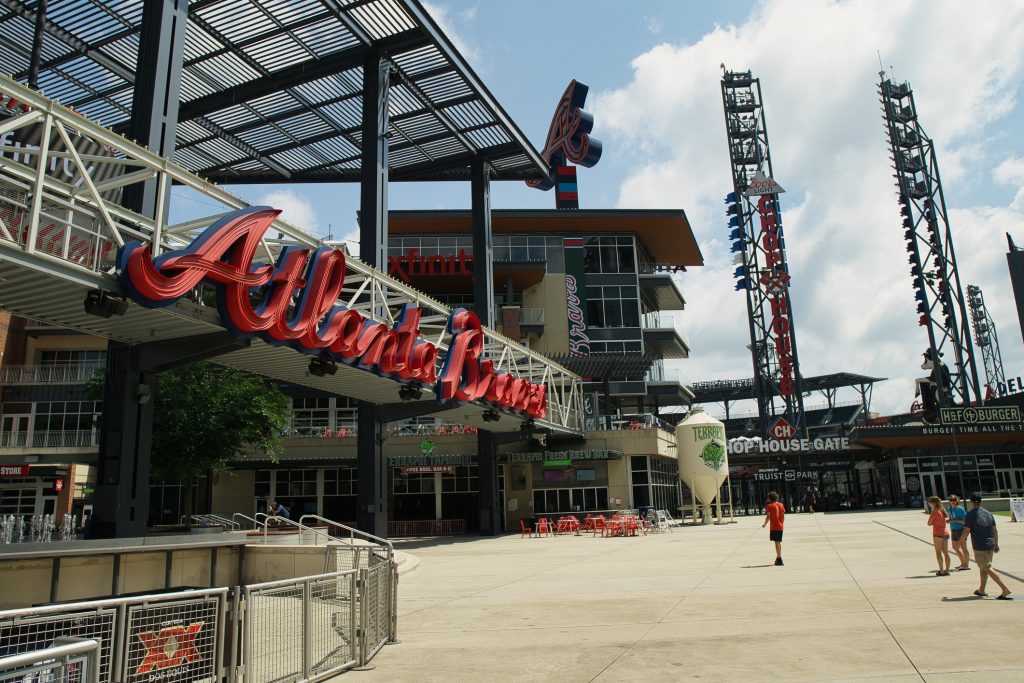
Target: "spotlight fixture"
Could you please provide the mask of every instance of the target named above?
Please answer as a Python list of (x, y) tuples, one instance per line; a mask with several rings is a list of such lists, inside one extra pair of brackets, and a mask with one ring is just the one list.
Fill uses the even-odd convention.
[(311, 359), (308, 369), (309, 374), (314, 376), (321, 377), (328, 375), (334, 375), (337, 371), (337, 366), (334, 362), (318, 356)]
[(83, 303), (85, 312), (98, 317), (109, 318), (114, 315), (123, 316), (127, 310), (128, 304), (127, 300), (113, 298), (105, 290), (95, 289), (88, 292)]
[(416, 384), (403, 384), (399, 390), (399, 397), (404, 402), (419, 400), (422, 396), (422, 389), (420, 385)]
[(497, 410), (492, 408), (484, 411), (482, 417), (485, 422), (496, 422), (500, 420), (500, 415)]
[(524, 433), (524, 434), (528, 434), (532, 432), (536, 426), (533, 418), (529, 418), (522, 422), (520, 426), (520, 431)]

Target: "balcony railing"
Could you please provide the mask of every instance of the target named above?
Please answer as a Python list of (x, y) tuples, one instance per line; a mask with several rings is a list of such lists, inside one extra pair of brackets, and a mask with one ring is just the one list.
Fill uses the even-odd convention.
[(687, 335), (684, 331), (681, 320), (677, 316), (662, 315), (651, 313), (643, 316), (642, 323), (645, 329), (673, 329), (683, 342), (687, 348), (691, 348)]
[[(422, 423), (401, 422), (388, 425), (387, 436), (425, 436), (470, 435), (477, 434), (478, 430), (476, 426), (457, 423)], [(356, 425), (346, 425), (335, 428), (325, 427), (297, 427), (289, 428), (281, 435), (285, 439), (337, 439), (354, 438), (359, 434)]]
[(587, 418), (587, 429), (599, 431), (660, 429), (674, 433), (675, 427), (655, 414), (631, 414), (633, 415), (601, 416)]
[(7, 366), (0, 369), (0, 384), (8, 385), (31, 384), (63, 384), (82, 383), (90, 381), (96, 372), (103, 369), (105, 365), (98, 363), (16, 366)]
[(73, 448), (94, 447), (98, 446), (99, 433), (94, 430), (47, 430), (43, 431), (23, 432), (7, 432), (0, 434), (0, 448)]

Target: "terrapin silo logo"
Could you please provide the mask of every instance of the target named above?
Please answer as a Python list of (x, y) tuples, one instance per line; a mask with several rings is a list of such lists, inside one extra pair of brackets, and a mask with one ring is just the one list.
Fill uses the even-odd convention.
[(719, 470), (726, 456), (724, 425), (697, 425), (693, 427), (694, 441), (700, 441), (709, 440), (701, 452), (701, 457), (707, 466), (714, 470)]
[(726, 450), (722, 444), (715, 441), (711, 441), (702, 449), (701, 456), (706, 465), (710, 468), (717, 471), (721, 466), (725, 458)]

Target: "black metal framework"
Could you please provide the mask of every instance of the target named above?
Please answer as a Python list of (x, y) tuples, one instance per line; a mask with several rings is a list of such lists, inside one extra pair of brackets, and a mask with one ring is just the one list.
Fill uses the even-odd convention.
[[(746, 290), (751, 352), (754, 372), (753, 387), (757, 405), (759, 433), (766, 436), (778, 418), (783, 418), (800, 434), (804, 433), (803, 398), (788, 278), (789, 271), (778, 205), (778, 194), (770, 195), (769, 204), (777, 223), (769, 233), (758, 209), (759, 196), (744, 196), (758, 172), (773, 179), (773, 172), (760, 83), (750, 72), (724, 71), (721, 86), (733, 182), (733, 191), (727, 209), (740, 263), (736, 275), (741, 278), (737, 287)], [(786, 331), (777, 322), (780, 300), (784, 304)], [(788, 358), (780, 354), (780, 349), (789, 350)]]
[[(416, 0), (295, 0), (274, 5), (258, 0), (193, 0), (188, 7), (175, 161), (218, 183), (359, 182), (362, 159), (362, 73), (366, 51), (376, 51), (391, 69), (388, 121), (390, 180), (470, 179), (474, 159), (486, 159), (493, 180), (515, 180), (547, 177), (547, 165)], [(39, 89), (103, 125), (127, 133), (136, 89), (136, 63), (143, 27), (143, 7), (163, 1), (111, 2), (96, 0), (49, 0), (41, 22), (43, 32), (38, 61), (32, 59), (37, 2), (0, 0), (0, 71), (26, 82), (37, 68)]]
[(945, 352), (951, 352), (953, 366), (948, 385), (942, 381), (936, 383), (936, 396), (940, 407), (982, 400), (971, 339), (965, 302), (958, 272), (950, 227), (933, 143), (919, 123), (913, 92), (908, 83), (894, 84), (882, 72), (880, 76), (879, 92), (898, 192), (904, 237), (919, 316), (918, 323), (927, 329), (930, 358), (944, 363)]
[(987, 309), (981, 288), (975, 285), (968, 284), (967, 289), (968, 301), (974, 333), (974, 339), (975, 343), (981, 351), (985, 377), (986, 397), (1002, 395), (1006, 390), (1006, 379), (1001, 356), (995, 323)]

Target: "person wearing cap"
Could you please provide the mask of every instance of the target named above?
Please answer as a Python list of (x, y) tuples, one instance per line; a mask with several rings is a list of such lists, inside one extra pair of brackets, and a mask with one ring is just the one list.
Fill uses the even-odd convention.
[(962, 539), (964, 543), (970, 538), (974, 552), (975, 561), (980, 571), (980, 586), (973, 594), (982, 598), (987, 595), (985, 591), (988, 579), (991, 578), (1002, 590), (1001, 594), (996, 598), (1002, 600), (1011, 600), (1011, 593), (992, 567), (993, 555), (999, 552), (998, 533), (994, 516), (981, 505), (982, 501), (981, 492), (972, 492), (969, 497), (972, 504), (972, 510), (968, 511), (963, 522), (964, 532)]

